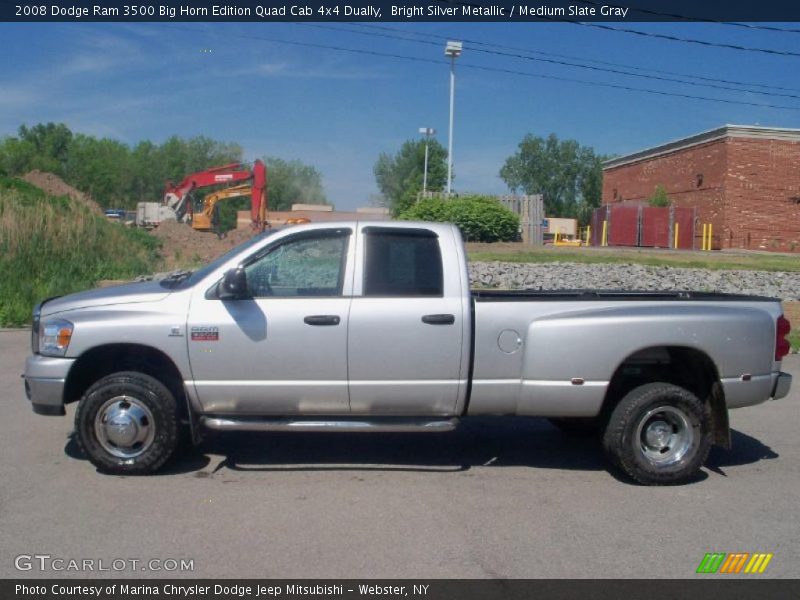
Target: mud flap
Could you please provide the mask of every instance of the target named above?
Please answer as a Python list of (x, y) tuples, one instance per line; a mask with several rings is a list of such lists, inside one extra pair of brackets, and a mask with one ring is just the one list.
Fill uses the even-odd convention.
[(724, 396), (724, 392), (722, 386), (719, 382), (714, 382), (710, 398), (710, 403), (713, 429), (712, 438), (713, 444), (724, 448), (730, 450), (732, 446), (728, 411)]

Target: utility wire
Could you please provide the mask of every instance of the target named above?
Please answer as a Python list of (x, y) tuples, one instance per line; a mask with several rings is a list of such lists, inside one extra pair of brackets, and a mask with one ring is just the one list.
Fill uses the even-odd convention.
[(694, 74), (690, 74), (642, 67), (575, 56), (492, 43), (470, 39), (459, 36), (448, 36), (401, 28), (382, 25), (365, 24), (355, 22), (350, 25), (367, 29), (378, 29), (410, 36), (415, 36), (428, 39), (433, 38), (442, 40), (459, 39), (471, 46), (481, 46), (516, 52), (523, 52), (531, 54), (579, 61), (612, 67), (679, 77), (746, 87), (754, 87), (800, 93), (800, 88), (784, 87), (754, 82), (740, 81), (710, 77)]
[[(483, 49), (478, 47), (471, 50), (491, 55), (509, 57), (532, 61), (552, 64), (599, 72), (604, 72), (651, 80), (655, 80), (699, 87), (704, 87), (739, 92), (745, 91), (754, 94), (791, 98), (800, 100), (800, 95), (780, 92), (772, 92), (756, 90), (745, 90), (727, 85), (689, 81), (672, 77), (627, 72), (619, 69), (581, 64), (548, 58), (541, 58), (498, 50)], [(395, 35), (361, 30), (339, 26), (302, 23), (295, 23), (301, 26), (336, 31), (340, 31), (423, 44), (439, 47), (439, 42), (420, 39), (412, 39)]]
[(780, 56), (800, 57), (800, 53), (791, 51), (769, 49), (717, 42), (710, 41), (642, 31), (633, 29), (613, 27), (596, 23), (572, 21), (563, 21), (576, 25), (629, 34), (678, 42), (700, 45), (707, 47), (716, 47), (748, 52), (761, 53)]
[[(657, 95), (737, 105), (741, 105), (786, 110), (800, 110), (800, 107), (758, 103), (741, 100), (734, 100), (701, 96), (616, 84), (541, 74), (460, 62), (460, 68), (522, 76), (542, 79), (562, 81), (600, 87), (653, 94)], [(362, 49), (353, 48), (269, 37), (227, 32), (219, 33), (191, 28), (174, 24), (163, 26), (196, 34), (215, 35), (228, 38), (236, 37), (294, 46), (329, 50), (354, 54), (373, 56), (440, 65), (444, 63), (444, 59), (433, 59)]]
[[(657, 11), (638, 7), (623, 7), (606, 3), (605, 5), (614, 8), (628, 8), (634, 12), (662, 17), (668, 17), (672, 19), (691, 22), (699, 22), (710, 23), (754, 30), (760, 30), (795, 34), (800, 33), (800, 29), (790, 28), (782, 28), (760, 24), (733, 22), (694, 16), (689, 16), (666, 12)], [(603, 6), (603, 3), (592, 0), (576, 0), (582, 3), (597, 6)]]
[[(708, 47), (717, 47), (743, 51), (762, 53), (773, 55), (800, 57), (800, 53), (796, 52), (761, 48), (714, 42), (703, 40), (660, 34), (625, 28), (617, 28), (590, 22), (583, 22), (575, 20), (557, 18), (546, 16), (537, 16), (538, 19), (554, 22), (561, 22), (575, 25), (631, 34), (645, 37), (649, 37), (679, 42), (696, 44)], [(475, 3), (456, 0), (436, 0), (443, 4), (465, 6), (476, 8), (487, 8), (483, 5)]]

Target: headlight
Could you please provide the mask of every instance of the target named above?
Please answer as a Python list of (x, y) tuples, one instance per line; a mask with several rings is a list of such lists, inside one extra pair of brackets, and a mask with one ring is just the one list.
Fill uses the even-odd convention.
[(59, 319), (45, 321), (40, 327), (39, 340), (39, 350), (40, 354), (50, 356), (65, 356), (73, 331), (73, 324), (67, 320)]

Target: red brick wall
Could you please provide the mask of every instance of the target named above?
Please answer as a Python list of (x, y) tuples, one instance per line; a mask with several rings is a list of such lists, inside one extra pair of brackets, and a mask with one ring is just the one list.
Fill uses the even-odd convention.
[[(718, 140), (660, 156), (605, 170), (603, 181), (603, 203), (625, 201), (645, 201), (653, 195), (657, 185), (662, 185), (675, 206), (697, 208), (697, 217), (700, 223), (713, 223), (715, 246), (719, 246), (724, 223), (724, 185), (726, 181), (726, 169), (727, 147), (724, 140)], [(698, 239), (696, 247), (701, 247), (702, 226), (698, 226), (695, 234)], [(702, 180), (697, 179), (702, 174)]]
[[(729, 137), (633, 163), (605, 170), (603, 182), (603, 202), (644, 201), (653, 195), (657, 185), (663, 185), (675, 207), (696, 207), (699, 224), (710, 222), (713, 226), (713, 245), (715, 249), (732, 247), (779, 251), (800, 251), (800, 191), (800, 143), (787, 141)], [(703, 225), (698, 225), (695, 235), (699, 249)]]
[(746, 248), (761, 250), (800, 252), (800, 143), (791, 141), (738, 138), (729, 138), (728, 143), (728, 166), (725, 186), (726, 194), (725, 206), (726, 212), (725, 247)]

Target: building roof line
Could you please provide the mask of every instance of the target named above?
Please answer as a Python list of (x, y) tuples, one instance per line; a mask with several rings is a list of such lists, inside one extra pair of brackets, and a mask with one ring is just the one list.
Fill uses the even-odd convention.
[(653, 158), (695, 146), (729, 137), (793, 141), (800, 142), (800, 129), (790, 128), (767, 127), (755, 125), (742, 125), (726, 124), (726, 125), (674, 140), (622, 156), (613, 158), (603, 162), (603, 170), (609, 169)]

